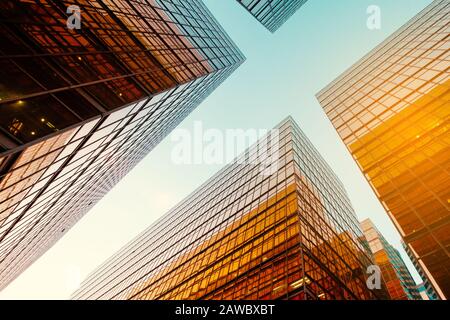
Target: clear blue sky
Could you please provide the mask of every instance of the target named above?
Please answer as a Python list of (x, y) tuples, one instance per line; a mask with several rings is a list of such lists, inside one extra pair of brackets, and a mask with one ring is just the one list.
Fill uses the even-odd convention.
[[(353, 161), (315, 98), (315, 94), (432, 1), (429, 0), (310, 0), (283, 26), (274, 35), (268, 32), (234, 0), (205, 0), (206, 4), (246, 56), (247, 61), (179, 126), (191, 130), (195, 121), (202, 121), (205, 128), (216, 128), (223, 130), (230, 128), (271, 128), (289, 114), (293, 117), (344, 183), (359, 219), (370, 217), (391, 243), (400, 249), (399, 236), (356, 165)], [(211, 176), (223, 166), (215, 165), (174, 165), (169, 157), (175, 144), (167, 137), (59, 242), (9, 286), (0, 293), (0, 299), (26, 298), (47, 299), (67, 299), (71, 293), (78, 274), (83, 279), (100, 264)], [(371, 4), (379, 5), (382, 15), (382, 30), (372, 31), (366, 28), (367, 8)], [(406, 260), (406, 254), (400, 250)]]

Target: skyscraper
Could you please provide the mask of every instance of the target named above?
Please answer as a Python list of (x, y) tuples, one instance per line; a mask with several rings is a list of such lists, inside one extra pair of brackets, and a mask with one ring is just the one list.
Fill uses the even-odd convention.
[(290, 116), (153, 224), (91, 274), (73, 295), (75, 299), (331, 299), (374, 299), (380, 292), (368, 290), (365, 277), (367, 266), (372, 264), (360, 241), (362, 234), (343, 185)]
[(248, 11), (262, 24), (271, 32), (273, 33), (285, 23), (307, 0), (236, 0)]
[(397, 249), (387, 242), (383, 235), (379, 231), (370, 219), (367, 219), (361, 222), (361, 227), (366, 238), (369, 244), (370, 249), (373, 254), (375, 263), (380, 267), (390, 297), (394, 300), (421, 300), (421, 296), (417, 290), (416, 285)]
[(422, 283), (418, 285), (417, 284), (416, 288), (422, 298), (422, 300), (436, 300), (438, 299), (436, 294), (434, 293), (433, 292), (431, 288), (431, 291), (429, 286), (428, 288), (428, 285), (424, 283)]
[[(244, 57), (200, 0), (113, 1), (91, 0), (76, 1), (78, 7), (65, 12), (72, 1), (42, 1), (6, 0), (0, 2), (1, 43), (0, 58), (2, 76), (0, 78), (0, 289), (8, 284), (53, 244), (207, 96), (243, 62)], [(69, 29), (65, 20), (75, 18), (81, 28)], [(80, 18), (72, 15), (80, 12)]]
[(318, 98), (324, 110), (367, 179), (397, 228), (406, 244), (420, 262), (428, 277), (441, 296), (450, 297), (450, 258), (449, 254), (450, 236), (450, 96), (450, 58), (449, 43), (450, 3), (446, 0), (436, 0), (319, 93)]
[(419, 292), (424, 298), (424, 293), (427, 297), (426, 301), (427, 300), (439, 300), (439, 297), (434, 288), (423, 269), (416, 257), (413, 254), (409, 248), (402, 240), (402, 246), (405, 250), (417, 271), (422, 279), (423, 282), (417, 286), (417, 290), (419, 290)]

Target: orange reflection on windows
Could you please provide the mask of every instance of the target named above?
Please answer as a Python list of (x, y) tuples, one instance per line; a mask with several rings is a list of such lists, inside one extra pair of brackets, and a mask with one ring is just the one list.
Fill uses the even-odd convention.
[(449, 253), (450, 237), (450, 137), (450, 52), (448, 48), (450, 9), (446, 0), (434, 0), (431, 4), (319, 93), (318, 98), (324, 110), (364, 174), (406, 243), (425, 266), (426, 273), (441, 298), (450, 297), (450, 257)]

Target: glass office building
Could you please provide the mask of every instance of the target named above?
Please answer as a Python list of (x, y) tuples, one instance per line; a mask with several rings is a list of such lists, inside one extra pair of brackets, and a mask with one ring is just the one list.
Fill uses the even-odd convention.
[(399, 253), (391, 244), (389, 244), (370, 219), (367, 219), (361, 222), (361, 227), (366, 238), (374, 258), (375, 263), (380, 267), (384, 281), (391, 299), (396, 300), (421, 300), (421, 297), (416, 288), (416, 284)]
[(364, 174), (409, 248), (420, 262), (439, 295), (449, 297), (450, 293), (450, 132), (450, 58), (449, 43), (450, 3), (446, 0), (436, 0), (319, 93), (318, 100), (350, 152)]
[(360, 240), (362, 234), (356, 217), (342, 184), (290, 116), (241, 155), (211, 178), (113, 256), (89, 276), (73, 295), (74, 299), (326, 299), (375, 299), (380, 292), (369, 290), (366, 285), (366, 269), (372, 263)]
[(0, 86), (0, 288), (4, 287), (52, 245), (207, 96), (243, 62), (244, 57), (200, 0), (139, 0), (77, 1), (81, 15), (81, 29), (68, 29), (66, 25), (66, 9), (73, 1), (48, 1), (2, 0), (0, 4), (1, 69)]
[(302, 5), (306, 3), (307, 0), (237, 0), (241, 5), (272, 33), (281, 27)]
[[(401, 241), (402, 245), (420, 276), (421, 277), (423, 282), (417, 286), (417, 289), (421, 295), (424, 300), (440, 300), (439, 296), (427, 276), (422, 267), (417, 259), (413, 254), (409, 248), (403, 241)], [(424, 298), (424, 295), (426, 295), (427, 299)]]
[(437, 295), (436, 295), (429, 290), (430, 289), (427, 284), (423, 283), (420, 284), (416, 286), (416, 288), (422, 298), (422, 300), (438, 300), (438, 299)]

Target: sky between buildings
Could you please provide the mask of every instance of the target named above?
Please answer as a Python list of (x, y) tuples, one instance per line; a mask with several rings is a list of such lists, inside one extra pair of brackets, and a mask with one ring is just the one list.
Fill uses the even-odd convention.
[[(222, 130), (238, 128), (270, 129), (288, 115), (292, 116), (343, 182), (359, 219), (371, 218), (388, 241), (400, 251), (416, 281), (421, 281), (401, 247), (399, 235), (315, 98), (315, 94), (429, 4), (432, 0), (309, 0), (288, 22), (272, 35), (234, 0), (204, 0), (208, 7), (246, 56), (248, 60), (192, 113), (178, 127), (193, 131), (195, 121), (201, 121), (204, 129), (212, 128)], [(170, 156), (176, 143), (169, 136), (160, 144), (53, 247), (18, 278), (0, 293), (0, 299), (68, 299), (80, 281), (124, 245), (204, 182), (225, 165), (175, 165)], [(366, 25), (367, 15), (366, 10), (371, 4), (381, 7), (381, 30), (369, 30)]]

